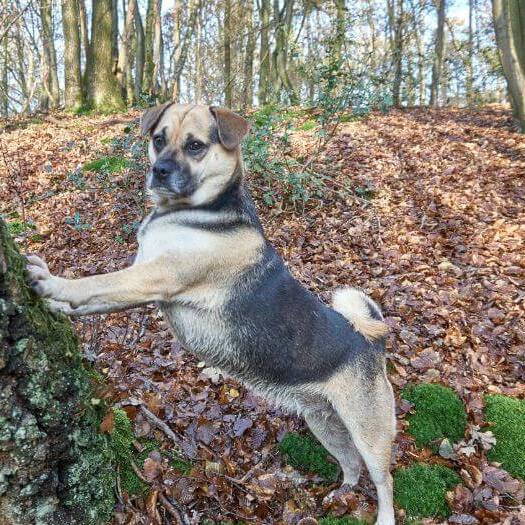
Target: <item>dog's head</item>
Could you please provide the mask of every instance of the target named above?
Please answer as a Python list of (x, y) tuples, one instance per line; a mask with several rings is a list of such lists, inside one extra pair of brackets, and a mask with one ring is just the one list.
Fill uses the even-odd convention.
[(147, 188), (156, 204), (199, 206), (213, 201), (240, 173), (240, 142), (249, 130), (249, 124), (245, 119), (226, 109), (212, 106), (167, 103), (152, 108), (144, 113), (141, 123), (141, 133), (150, 135), (149, 155), (152, 166), (147, 182)]

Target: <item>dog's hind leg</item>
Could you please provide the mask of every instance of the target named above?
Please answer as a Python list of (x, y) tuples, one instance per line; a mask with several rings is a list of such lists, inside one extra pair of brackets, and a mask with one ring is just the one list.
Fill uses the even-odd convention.
[(355, 371), (349, 370), (339, 374), (331, 382), (329, 386), (329, 398), (341, 419), (347, 428), (358, 451), (365, 463), (377, 490), (378, 504), (378, 512), (376, 525), (394, 525), (393, 493), (392, 478), (390, 470), (392, 444), (395, 436), (395, 416), (394, 399), (391, 386), (387, 379), (384, 370), (359, 379)]
[(303, 415), (311, 431), (328, 451), (332, 455), (336, 458), (340, 465), (343, 472), (343, 483), (352, 486), (358, 483), (361, 469), (361, 458), (352, 440), (348, 430), (332, 406), (327, 402), (317, 402), (303, 406)]

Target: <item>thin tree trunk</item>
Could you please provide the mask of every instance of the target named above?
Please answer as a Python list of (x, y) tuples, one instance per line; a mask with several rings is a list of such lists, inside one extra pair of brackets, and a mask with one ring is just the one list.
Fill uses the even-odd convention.
[(136, 44), (134, 91), (134, 96), (136, 101), (139, 101), (143, 91), (144, 63), (145, 65), (145, 54), (144, 31), (141, 16), (137, 5), (135, 12), (135, 22)]
[(155, 0), (153, 14), (153, 69), (151, 81), (151, 93), (157, 98), (162, 87), (159, 85), (161, 70), (162, 42), (161, 19), (161, 0)]
[(519, 4), (519, 0), (493, 0), (493, 12), (496, 38), (501, 62), (507, 83), (514, 115), (518, 121), (522, 132), (525, 132), (525, 50), (519, 47), (525, 42), (525, 9)]
[(226, 107), (232, 107), (232, 87), (231, 64), (231, 0), (224, 0), (224, 42), (223, 46), (224, 56), (224, 98)]
[(270, 76), (271, 72), (270, 67), (270, 41), (269, 37), (270, 15), (270, 0), (260, 0), (260, 14), (259, 14), (261, 25), (260, 49), (259, 56), (260, 63), (259, 68), (259, 81), (258, 98), (261, 105), (267, 104), (269, 100), (269, 94)]
[(78, 23), (80, 16), (78, 0), (62, 0), (62, 18), (64, 38), (64, 66), (65, 88), (64, 93), (65, 109), (74, 111), (78, 110), (83, 104), (81, 65), (81, 52), (79, 27)]
[(244, 75), (242, 104), (244, 108), (250, 107), (253, 103), (253, 67), (255, 47), (255, 37), (253, 23), (253, 0), (247, 0), (246, 7), (246, 21), (247, 41), (244, 65)]
[(334, 0), (335, 8), (336, 12), (335, 23), (335, 33), (333, 50), (334, 54), (333, 58), (336, 62), (340, 62), (342, 58), (342, 51), (345, 40), (346, 26), (346, 13), (345, 0)]
[(106, 439), (98, 434), (98, 416), (91, 400), (96, 397), (94, 390), (94, 374), (83, 360), (76, 337), (69, 321), (49, 311), (44, 302), (34, 296), (25, 283), (25, 262), (8, 235), (5, 223), (0, 218), (0, 301), (4, 310), (0, 320), (0, 406), (1, 430), (0, 434), (2, 490), (0, 494), (0, 522), (5, 525), (66, 524), (109, 521), (113, 515), (115, 467)]
[(432, 73), (430, 105), (436, 108), (439, 104), (439, 90), (441, 83), (441, 77), (443, 68), (443, 64), (445, 41), (444, 35), (445, 31), (446, 7), (446, 0), (439, 0), (438, 13), (438, 23), (436, 33), (436, 40)]
[(50, 101), (50, 107), (53, 109), (58, 107), (60, 103), (60, 93), (57, 69), (56, 52), (54, 42), (52, 7), (52, 0), (40, 0), (40, 14), (42, 26), (42, 43), (45, 73), (44, 75), (45, 85)]
[(473, 69), (474, 42), (473, 33), (474, 5), (474, 0), (469, 0), (469, 15), (468, 38), (468, 53), (466, 73), (466, 93), (467, 105), (471, 108), (474, 104), (474, 99), (473, 86), (474, 82)]
[(202, 57), (202, 21), (200, 13), (197, 17), (196, 26), (196, 40), (195, 63), (195, 76), (196, 74), (195, 83), (195, 103), (200, 104), (202, 103), (203, 91)]
[(143, 89), (145, 93), (151, 94), (152, 90), (154, 66), (153, 57), (153, 49), (154, 45), (153, 41), (154, 31), (154, 13), (155, 9), (154, 6), (158, 0), (148, 0), (147, 7), (144, 34), (144, 41), (145, 59), (144, 66)]
[(393, 103), (395, 107), (400, 107), (401, 103), (401, 87), (403, 75), (402, 64), (403, 66), (404, 40), (403, 30), (404, 28), (404, 0), (397, 0), (397, 13), (394, 14), (395, 18), (395, 25), (393, 45), (394, 65), (393, 98)]
[(137, 8), (137, 4), (136, 0), (129, 0), (126, 11), (125, 23), (122, 41), (120, 46), (117, 66), (116, 77), (121, 89), (124, 89), (127, 85), (129, 69), (130, 69), (130, 56), (131, 42), (133, 35), (133, 31), (135, 23), (135, 11)]
[(90, 52), (90, 46), (88, 29), (87, 18), (87, 14), (85, 4), (85, 0), (78, 0), (79, 12), (80, 18), (79, 20), (80, 28), (81, 46), (84, 63), (84, 72), (82, 78), (82, 85), (84, 93), (86, 96), (88, 84), (87, 80), (90, 75), (90, 59), (91, 61)]
[[(9, 58), (8, 35), (6, 35), (1, 42), (0, 71), (0, 115), (4, 117), (8, 117), (9, 107), (9, 102), (8, 93), (9, 89), (8, 66)], [(7, 0), (4, 0), (4, 7), (7, 3)]]
[(92, 62), (92, 72), (89, 81), (89, 89), (88, 94), (90, 104), (99, 111), (110, 112), (122, 110), (125, 106), (116, 79), (113, 73), (112, 36), (113, 32), (112, 27), (113, 20), (112, 11), (112, 0), (93, 0), (91, 52)]

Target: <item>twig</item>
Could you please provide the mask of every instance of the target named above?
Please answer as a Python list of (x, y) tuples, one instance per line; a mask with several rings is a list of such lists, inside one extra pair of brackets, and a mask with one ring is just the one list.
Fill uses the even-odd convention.
[(159, 500), (166, 509), (175, 520), (176, 525), (189, 525), (190, 523), (188, 519), (184, 515), (184, 520), (179, 511), (166, 497), (162, 492), (159, 492), (158, 497)]
[(156, 416), (148, 409), (144, 405), (140, 405), (140, 410), (145, 417), (154, 425), (161, 430), (180, 448), (181, 444), (181, 440), (170, 428), (166, 423), (161, 420)]

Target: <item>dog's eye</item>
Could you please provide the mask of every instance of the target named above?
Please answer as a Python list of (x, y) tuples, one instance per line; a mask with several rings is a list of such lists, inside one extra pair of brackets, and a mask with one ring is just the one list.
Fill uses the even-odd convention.
[(165, 145), (165, 140), (164, 136), (160, 135), (158, 135), (153, 138), (153, 142), (154, 148), (158, 151), (162, 149)]
[(201, 151), (204, 147), (205, 146), (202, 142), (198, 141), (193, 141), (188, 144), (187, 149), (191, 152), (197, 152)]

